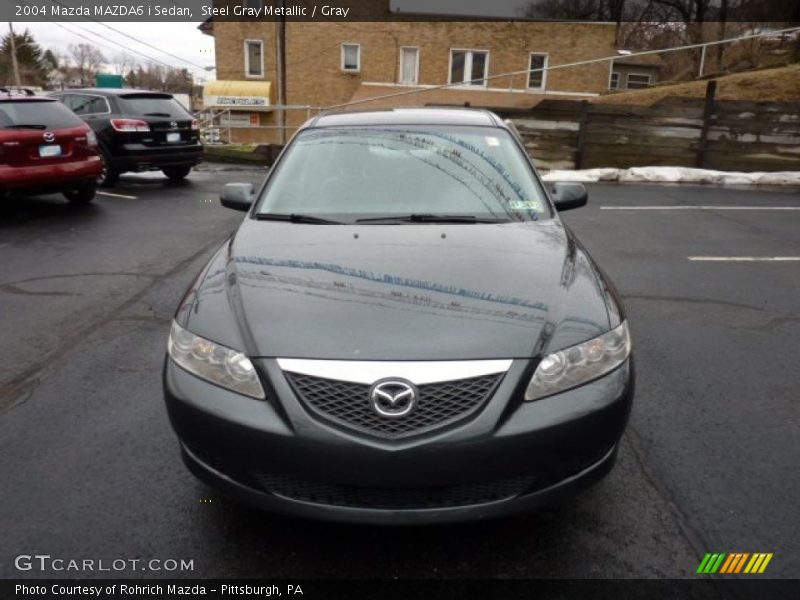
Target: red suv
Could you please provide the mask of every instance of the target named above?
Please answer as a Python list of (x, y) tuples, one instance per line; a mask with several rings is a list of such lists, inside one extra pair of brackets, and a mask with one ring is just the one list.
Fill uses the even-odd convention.
[(96, 136), (85, 123), (64, 105), (53, 99), (32, 95), (18, 96), (0, 87), (0, 197), (12, 193), (35, 194), (61, 192), (73, 204), (87, 204), (94, 198), (98, 175), (102, 172), (102, 161), (99, 156)]

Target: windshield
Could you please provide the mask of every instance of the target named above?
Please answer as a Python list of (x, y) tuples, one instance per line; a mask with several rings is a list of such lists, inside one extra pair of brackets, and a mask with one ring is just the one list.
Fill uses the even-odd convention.
[(55, 130), (76, 127), (83, 125), (83, 121), (62, 104), (52, 100), (26, 100), (17, 102), (0, 102), (0, 128), (26, 128)]
[(404, 218), (409, 222), (432, 222), (450, 220), (502, 222), (535, 220), (550, 215), (544, 193), (527, 160), (509, 133), (499, 128), (473, 127), (394, 126), (380, 127), (310, 129), (298, 134), (272, 175), (257, 208), (256, 216), (272, 214), (316, 216), (340, 222), (391, 222), (391, 217)]
[(189, 115), (182, 105), (171, 96), (157, 95), (143, 95), (128, 95), (122, 96), (126, 113), (146, 116), (148, 115), (183, 118), (188, 118)]

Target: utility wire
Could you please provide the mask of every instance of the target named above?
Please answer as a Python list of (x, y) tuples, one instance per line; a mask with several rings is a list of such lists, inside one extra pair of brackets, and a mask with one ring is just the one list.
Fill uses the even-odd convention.
[[(58, 17), (64, 23), (68, 23), (72, 26), (115, 45), (146, 58), (165, 67), (172, 68), (178, 68), (153, 57), (131, 48), (91, 30), (81, 26), (74, 22), (66, 21), (64, 18)], [(72, 30), (53, 20), (53, 24), (78, 37), (92, 44), (99, 44), (94, 40), (88, 38), (84, 35)], [(30, 2), (26, 0), (22, 0), (26, 5), (31, 6)], [(99, 45), (114, 49), (105, 44), (100, 43)]]
[(79, 38), (84, 40), (94, 45), (97, 45), (112, 51), (118, 50), (107, 44), (93, 40), (76, 31), (74, 31), (66, 27), (64, 24), (53, 21), (52, 24)]
[[(172, 68), (178, 68), (153, 57), (133, 49), (120, 43), (110, 39), (98, 33), (82, 27), (73, 22), (69, 22), (71, 26), (78, 28), (90, 34), (98, 37), (129, 51), (139, 55), (165, 67)], [(91, 43), (96, 44), (96, 42), (79, 33), (70, 30), (58, 23), (53, 22), (58, 26)]]
[[(780, 35), (793, 32), (800, 32), (800, 26), (790, 28), (741, 36), (727, 39), (680, 46), (656, 50), (643, 51), (624, 55), (616, 55), (609, 57), (590, 59), (540, 68), (513, 71), (464, 81), (435, 85), (366, 98), (329, 106), (322, 110), (328, 110), (347, 107), (370, 102), (455, 87), (462, 87), (466, 85), (502, 78), (506, 78), (518, 75), (556, 70), (606, 62), (624, 58), (643, 56), (686, 50), (700, 47), (724, 44), (748, 39)], [(476, 87), (475, 91), (482, 89)]]
[[(104, 22), (89, 18), (89, 20), (102, 26), (116, 33), (152, 49), (200, 69), (204, 69), (204, 66), (198, 64), (162, 49), (147, 42), (138, 39), (126, 33), (111, 26)], [(52, 3), (66, 8), (67, 7), (58, 0), (49, 0)]]

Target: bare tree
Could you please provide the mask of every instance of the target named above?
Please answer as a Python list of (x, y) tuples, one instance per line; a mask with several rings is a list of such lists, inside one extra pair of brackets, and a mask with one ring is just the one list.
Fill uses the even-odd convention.
[(90, 85), (98, 71), (100, 66), (104, 63), (106, 59), (101, 51), (95, 47), (85, 43), (81, 43), (76, 45), (70, 45), (69, 50), (75, 65), (76, 70), (82, 86)]
[(191, 92), (193, 84), (191, 73), (187, 69), (164, 66), (150, 62), (146, 66), (139, 65), (129, 71), (125, 78), (126, 85), (130, 87), (177, 93)]
[(182, 68), (169, 68), (166, 74), (166, 78), (164, 83), (165, 91), (169, 91), (175, 93), (187, 93), (191, 96), (193, 92), (193, 86), (194, 84), (192, 76), (188, 69)]
[(530, 0), (528, 4), (521, 9), (522, 16), (529, 18), (578, 20), (587, 21), (593, 20), (621, 22), (625, 14), (625, 7), (628, 0)]
[(685, 23), (689, 23), (696, 22), (700, 23), (705, 22), (709, 7), (712, 0), (653, 0), (655, 5), (659, 5), (665, 9), (665, 17), (674, 19), (675, 16)]
[(120, 52), (115, 54), (112, 60), (112, 64), (114, 67), (117, 74), (124, 76), (130, 71), (136, 67), (136, 60), (132, 55), (126, 52)]

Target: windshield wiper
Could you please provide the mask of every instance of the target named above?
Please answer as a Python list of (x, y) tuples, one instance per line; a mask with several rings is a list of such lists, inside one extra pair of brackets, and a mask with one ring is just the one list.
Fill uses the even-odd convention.
[(171, 117), (172, 115), (168, 113), (160, 112), (151, 112), (149, 113), (143, 113), (143, 116), (152, 116), (167, 117)]
[(318, 224), (343, 224), (342, 222), (308, 215), (292, 213), (293, 214), (264, 213), (258, 213), (254, 216), (258, 220), (262, 220), (285, 221), (295, 223)]
[(11, 124), (13, 125), (8, 125), (3, 128), (6, 129), (13, 129), (17, 128), (22, 129), (37, 129), (42, 130), (47, 129), (47, 125), (37, 124)]
[(405, 222), (420, 223), (503, 223), (508, 222), (508, 219), (500, 218), (482, 218), (471, 215), (453, 215), (425, 213), (415, 214), (375, 217), (361, 218), (354, 221), (357, 223)]

